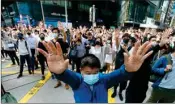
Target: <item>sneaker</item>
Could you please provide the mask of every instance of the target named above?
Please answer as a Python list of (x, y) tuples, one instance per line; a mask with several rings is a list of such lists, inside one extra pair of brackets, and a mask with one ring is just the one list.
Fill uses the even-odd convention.
[(52, 73), (52, 79), (55, 79), (55, 77)]
[(111, 96), (112, 98), (116, 97), (116, 92), (114, 92)]
[(42, 76), (42, 80), (45, 80), (45, 76)]
[(59, 88), (57, 87), (61, 86), (61, 82), (59, 81), (54, 88)]
[(66, 91), (67, 90), (69, 89), (69, 85), (67, 84), (65, 84)]
[(19, 74), (17, 78), (18, 78), (18, 79), (22, 77), (22, 74)]
[(123, 98), (122, 93), (119, 93), (119, 98), (122, 102), (123, 100)]

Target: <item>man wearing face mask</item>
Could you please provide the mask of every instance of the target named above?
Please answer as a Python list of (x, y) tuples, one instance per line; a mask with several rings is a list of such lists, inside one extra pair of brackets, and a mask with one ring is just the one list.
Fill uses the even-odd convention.
[[(174, 46), (172, 47), (171, 45), (171, 48), (170, 53), (166, 55), (161, 57), (161, 58), (156, 61), (152, 68), (152, 72), (156, 74), (159, 74), (160, 76), (160, 78), (156, 81), (155, 82), (152, 86), (153, 88), (153, 92), (152, 90), (151, 96), (148, 100), (147, 102), (150, 103), (173, 103), (175, 100), (175, 77), (174, 79), (175, 75), (175, 48)], [(174, 43), (175, 43), (175, 41), (171, 41)]]
[[(64, 38), (62, 34), (60, 34), (60, 32), (58, 28), (53, 28), (52, 31), (52, 37), (55, 38), (51, 41), (55, 44), (57, 42), (59, 42), (62, 50), (63, 52), (64, 58), (67, 59), (67, 55), (69, 48), (68, 50), (69, 46), (68, 43), (63, 40)], [(58, 80), (57, 85), (53, 88), (59, 88), (57, 87), (61, 86), (61, 81)], [(65, 83), (65, 88), (68, 89), (69, 89), (69, 86), (66, 84)]]
[(85, 42), (86, 54), (89, 54), (90, 47), (95, 45), (95, 39), (89, 31), (87, 34), (87, 36), (88, 40)]
[(100, 70), (101, 66), (99, 59), (96, 56), (91, 54), (86, 56), (82, 58), (80, 66), (81, 74), (72, 71), (67, 69), (69, 62), (69, 60), (64, 60), (62, 54), (63, 56), (59, 43), (56, 43), (56, 48), (52, 42), (47, 42), (49, 43), (44, 43), (45, 46), (48, 46), (53, 49), (48, 53), (40, 49), (37, 50), (42, 53), (47, 59), (49, 61), (48, 63), (49, 69), (50, 71), (55, 73), (56, 78), (63, 81), (71, 86), (74, 93), (74, 98), (76, 103), (107, 103), (108, 101), (108, 89), (112, 87), (116, 83), (124, 81), (132, 77), (132, 73), (128, 73), (131, 72), (136, 72), (140, 67), (144, 61), (148, 56), (152, 54), (152, 51), (148, 53), (145, 56), (145, 54), (150, 47), (150, 45), (148, 42), (144, 43), (141, 47), (140, 42), (137, 42), (134, 49), (132, 54), (130, 55), (129, 55), (125, 53), (125, 58), (124, 62), (125, 65), (121, 66), (117, 71), (116, 69), (113, 73), (105, 74), (99, 73), (99, 68)]
[(19, 40), (17, 42), (19, 52), (20, 58), (20, 73), (17, 78), (19, 78), (23, 76), (23, 72), (25, 60), (27, 61), (28, 69), (29, 74), (31, 74), (31, 68), (30, 57), (32, 56), (31, 51), (29, 45), (25, 39), (23, 38), (23, 34), (21, 33), (18, 34), (18, 38)]
[(32, 72), (34, 75), (35, 65), (37, 65), (36, 68), (38, 68), (38, 64), (35, 62), (37, 62), (36, 59), (36, 49), (38, 44), (38, 40), (36, 39), (37, 38), (32, 35), (31, 34), (30, 30), (29, 32), (27, 32), (28, 37), (27, 38), (27, 42), (28, 42), (30, 46), (29, 45), (32, 55), (31, 60)]
[(156, 40), (156, 36), (150, 36), (149, 40), (152, 44), (152, 46), (156, 46), (157, 44)]
[[(47, 61), (44, 55), (40, 53), (36, 52), (38, 53), (37, 57), (39, 62), (41, 66), (42, 80), (46, 79), (45, 78), (44, 72), (45, 70), (45, 61), (47, 64)], [(40, 40), (38, 44), (38, 47), (36, 48), (39, 48), (47, 52), (48, 52), (43, 44), (44, 41), (45, 43), (44, 39), (45, 41), (45, 37), (44, 33), (41, 33), (40, 36)]]
[(128, 86), (126, 90), (126, 98), (125, 103), (142, 103), (146, 97), (146, 93), (148, 89), (148, 84), (150, 79), (151, 69), (152, 71), (151, 65), (151, 61), (152, 61), (154, 56), (158, 51), (162, 49), (165, 44), (169, 41), (167, 36), (169, 36), (170, 30), (166, 30), (162, 36), (163, 38), (164, 39), (160, 41), (160, 43), (155, 46), (154, 47), (151, 43), (151, 48), (149, 49), (153, 51), (153, 52), (143, 63), (139, 69), (139, 71), (135, 73), (134, 74), (132, 78), (131, 78)]
[[(116, 56), (115, 67), (116, 71), (119, 67), (120, 69), (121, 64), (122, 66), (124, 62), (124, 54), (122, 54), (128, 50), (128, 51), (132, 48), (129, 48), (129, 44), (130, 36), (128, 33), (126, 33), (122, 36), (122, 40), (121, 43), (119, 47), (120, 47), (120, 49), (117, 53)], [(117, 88), (119, 84), (120, 86), (119, 93), (119, 97), (122, 102), (123, 100), (122, 91), (126, 88), (127, 84), (127, 81), (124, 81), (124, 82), (116, 84), (115, 86), (114, 84), (114, 91), (111, 97), (115, 97), (117, 93)]]

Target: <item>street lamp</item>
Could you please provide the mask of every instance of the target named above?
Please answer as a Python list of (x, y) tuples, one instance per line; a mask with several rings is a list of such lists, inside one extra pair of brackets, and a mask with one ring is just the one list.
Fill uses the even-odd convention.
[(44, 12), (43, 8), (42, 1), (40, 0), (40, 2), (42, 14), (44, 24), (45, 26), (45, 21)]
[(134, 29), (135, 19), (137, 9), (137, 5), (135, 5), (135, 9), (134, 16), (133, 27)]
[(68, 26), (68, 20), (67, 7), (67, 0), (65, 0), (65, 15), (66, 25), (66, 29)]

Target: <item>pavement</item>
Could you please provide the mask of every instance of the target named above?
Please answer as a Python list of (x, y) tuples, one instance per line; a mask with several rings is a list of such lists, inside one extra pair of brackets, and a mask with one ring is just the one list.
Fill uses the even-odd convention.
[[(54, 88), (57, 82), (56, 79), (52, 79), (50, 72), (47, 69), (45, 72), (46, 78), (43, 82), (43, 80), (41, 80), (41, 73), (40, 69), (36, 70), (34, 75), (29, 75), (27, 69), (27, 67), (25, 67), (23, 77), (19, 79), (17, 79), (17, 77), (19, 73), (19, 66), (15, 65), (16, 66), (11, 66), (11, 61), (10, 59), (6, 59), (8, 60), (1, 61), (1, 69), (2, 67), (1, 74), (2, 78), (1, 80), (4, 87), (6, 91), (10, 92), (13, 96), (17, 99), (18, 103), (75, 103), (73, 96), (73, 93), (71, 88), (70, 87), (67, 91), (65, 88), (64, 82), (60, 87), (56, 88)], [(121, 101), (117, 95), (116, 98), (112, 98), (110, 97), (113, 91), (113, 89), (109, 89), (108, 94), (108, 103), (124, 103), (125, 100)], [(151, 86), (151, 82), (149, 85), (149, 88), (147, 92), (147, 96), (144, 102), (148, 99), (151, 94), (152, 89)], [(123, 95), (125, 98), (125, 91), (123, 91)]]

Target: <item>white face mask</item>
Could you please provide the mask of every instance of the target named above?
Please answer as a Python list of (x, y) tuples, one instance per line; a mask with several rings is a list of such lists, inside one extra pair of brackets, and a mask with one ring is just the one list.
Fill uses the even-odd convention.
[(52, 33), (52, 38), (56, 38), (57, 37), (57, 33)]
[(157, 44), (157, 42), (151, 42), (152, 44), (152, 46), (156, 46)]

